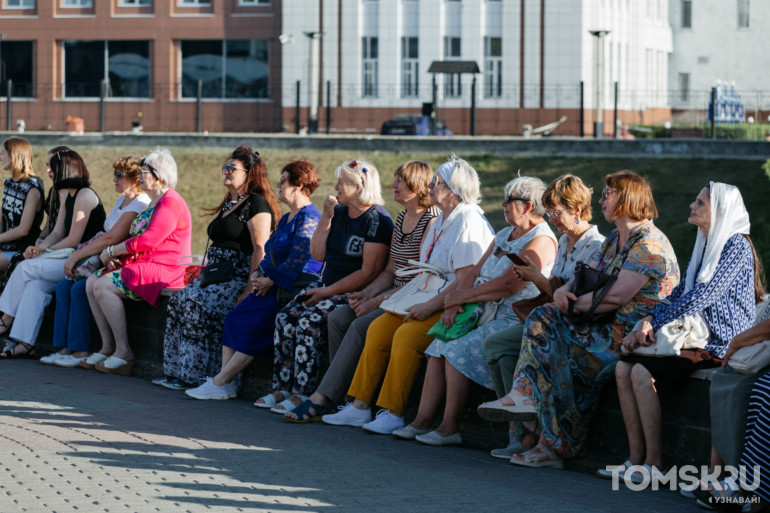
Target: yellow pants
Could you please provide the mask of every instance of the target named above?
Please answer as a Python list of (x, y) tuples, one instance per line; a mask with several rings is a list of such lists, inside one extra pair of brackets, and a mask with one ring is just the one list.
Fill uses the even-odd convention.
[(369, 404), (373, 404), (374, 394), (384, 374), (384, 379), (380, 393), (375, 404), (387, 409), (397, 415), (402, 415), (416, 375), (420, 367), (425, 351), (434, 338), (427, 336), (428, 330), (438, 322), (444, 310), (435, 313), (423, 321), (413, 320), (403, 322), (402, 317), (389, 313), (385, 313), (373, 321), (368, 328), (365, 345), (348, 392), (351, 396)]

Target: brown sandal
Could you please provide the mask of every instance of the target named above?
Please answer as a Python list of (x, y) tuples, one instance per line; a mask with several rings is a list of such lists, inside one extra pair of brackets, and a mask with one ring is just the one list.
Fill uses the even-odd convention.
[[(36, 358), (35, 351), (35, 347), (31, 345), (22, 342), (18, 342), (15, 346), (9, 349), (0, 354), (0, 359), (32, 359)], [(20, 346), (23, 350), (23, 352), (19, 350)]]

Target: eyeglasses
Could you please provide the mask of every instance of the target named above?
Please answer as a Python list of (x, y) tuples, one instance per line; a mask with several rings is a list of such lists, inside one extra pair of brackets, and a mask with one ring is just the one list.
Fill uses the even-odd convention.
[(222, 174), (227, 175), (232, 173), (236, 170), (241, 170), (245, 171), (245, 169), (241, 167), (237, 167), (234, 165), (230, 164), (226, 164), (222, 166), (221, 170)]
[(503, 202), (506, 206), (510, 204), (510, 203), (514, 201), (520, 201), (525, 202), (530, 201), (524, 198), (510, 195), (506, 195), (503, 201)]
[(125, 177), (127, 173), (116, 170), (114, 170), (113, 174), (115, 179), (121, 179)]
[(606, 200), (611, 193), (614, 192), (618, 192), (617, 189), (609, 188), (611, 187), (605, 187), (602, 191), (601, 198), (602, 200)]
[(549, 221), (550, 220), (557, 217), (567, 210), (569, 209), (566, 207), (555, 212), (550, 213), (552, 212), (545, 211), (545, 215)]
[(141, 171), (142, 174), (149, 173), (150, 173), (157, 181), (158, 177), (156, 170), (152, 167), (147, 164), (144, 164), (144, 166)]
[(440, 179), (438, 175), (435, 175), (429, 183), (429, 187), (435, 187), (442, 184), (446, 185), (446, 182)]

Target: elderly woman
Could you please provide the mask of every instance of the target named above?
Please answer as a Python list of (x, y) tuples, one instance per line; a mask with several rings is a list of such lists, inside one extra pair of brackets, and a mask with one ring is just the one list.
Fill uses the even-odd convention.
[[(554, 289), (572, 279), (577, 262), (592, 262), (598, 254), (604, 239), (595, 225), (588, 223), (592, 219), (591, 206), (592, 190), (577, 176), (568, 174), (555, 179), (545, 190), (542, 200), (548, 219), (562, 235), (559, 242), (550, 281), (537, 265), (515, 265), (515, 272), (522, 280), (532, 282), (541, 293), (536, 300), (529, 301), (535, 306), (552, 301)], [(490, 335), (483, 342), (484, 353), (497, 397), (502, 398), (510, 389), (521, 346), (524, 324), (517, 324)], [(509, 460), (514, 453), (522, 452), (535, 446), (538, 438), (533, 434), (526, 432), (521, 423), (513, 421), (509, 433), (510, 442), (507, 447), (490, 451), (493, 457)], [(524, 255), (523, 259), (527, 261), (528, 257)]]
[(563, 459), (576, 457), (581, 451), (592, 415), (596, 408), (602, 388), (610, 377), (609, 372), (601, 372), (617, 362), (624, 335), (662, 299), (670, 294), (679, 281), (679, 273), (674, 251), (665, 235), (654, 226), (652, 219), (658, 215), (648, 181), (631, 171), (621, 171), (606, 176), (600, 204), (606, 220), (617, 225), (604, 242), (593, 267), (597, 270), (617, 278), (596, 309), (597, 313), (614, 312), (614, 320), (608, 323), (574, 324), (568, 317), (568, 302), (573, 301), (575, 312), (586, 312), (593, 304), (593, 294), (589, 292), (578, 297), (572, 294), (572, 280), (554, 292), (554, 303), (536, 308), (528, 317), (522, 342), (522, 349), (513, 379), (512, 390), (498, 402), (479, 406), (479, 414), (501, 421), (500, 410), (510, 416), (509, 420), (529, 421), (529, 432), (541, 432), (538, 444), (530, 450), (512, 456), (510, 463), (536, 467), (563, 467)]
[(321, 215), (309, 199), (319, 184), (316, 167), (308, 160), (294, 160), (283, 167), (278, 185), (278, 200), (289, 207), (289, 212), (280, 219), (276, 230), (265, 245), (265, 254), (257, 272), (252, 274), (251, 283), (254, 291), (226, 315), (222, 340), (222, 367), (213, 378), (208, 378), (201, 386), (185, 391), (188, 396), (198, 399), (211, 399), (224, 400), (235, 397), (237, 393), (237, 384), (234, 378), (252, 362), (256, 356), (264, 355), (267, 349), (272, 347), (276, 315), (282, 306), (277, 297), (278, 287), (291, 291), (300, 273), (318, 273), (322, 265), (310, 257), (310, 242)]
[[(656, 388), (662, 384), (677, 384), (695, 370), (720, 366), (730, 340), (754, 324), (755, 306), (765, 291), (756, 271), (757, 262), (754, 247), (748, 235), (750, 227), (749, 218), (738, 188), (727, 184), (712, 182), (702, 190), (690, 207), (688, 222), (698, 227), (696, 242), (683, 282), (676, 287), (666, 302), (656, 305), (623, 340), (623, 348), (631, 353), (622, 356), (615, 369), (619, 398), (629, 442), (629, 458), (618, 470), (622, 472), (632, 465), (644, 465), (649, 472), (662, 468), (661, 409)], [(678, 356), (647, 356), (630, 352), (641, 348), (656, 345), (656, 333), (672, 321), (685, 321), (704, 327), (700, 331), (707, 335), (701, 344), (692, 340), (693, 348), (683, 348)], [(611, 472), (603, 469), (598, 473), (603, 477)]]
[(60, 194), (64, 209), (63, 213), (57, 217), (55, 227), (46, 238), (27, 248), (24, 254), (25, 260), (17, 266), (0, 298), (0, 311), (5, 312), (0, 321), (0, 335), (8, 334), (11, 339), (19, 344), (1, 353), (3, 358), (18, 356), (32, 356), (36, 339), (42, 322), (44, 310), (49, 303), (55, 286), (64, 276), (64, 257), (72, 253), (77, 245), (92, 238), (103, 226), (106, 215), (100, 199), (90, 187), (90, 177), (86, 166), (79, 154), (72, 150), (64, 150), (53, 155), (49, 161), (54, 174), (54, 188)]
[(335, 170), (337, 197), (329, 195), (324, 202), (322, 215), (311, 241), (310, 252), (313, 259), (325, 263), (321, 280), (313, 284), (280, 311), (276, 318), (274, 341), (275, 353), (273, 373), (272, 393), (258, 399), (254, 406), (268, 408), (277, 413), (284, 413), (297, 407), (316, 389), (322, 352), (327, 336), (327, 317), (332, 311), (348, 304), (348, 294), (364, 288), (376, 278), (386, 263), (393, 230), (393, 222), (383, 205), (378, 172), (372, 164), (361, 160), (354, 160), (343, 164)]
[(398, 271), (407, 268), (409, 260), (418, 260), (420, 248), (429, 227), (440, 211), (431, 205), (428, 185), (434, 174), (428, 164), (418, 161), (410, 161), (402, 164), (395, 172), (395, 179), (392, 187), (394, 200), (404, 207), (396, 219), (390, 249), (390, 256), (386, 267), (371, 284), (362, 290), (348, 295), (349, 305), (337, 309), (328, 316), (330, 365), (316, 391), (298, 408), (284, 415), (287, 420), (300, 423), (321, 420), (322, 415), (330, 412), (331, 404), (341, 401), (351, 381), (365, 342), (367, 329), (372, 322), (385, 312), (379, 306), (389, 294), (393, 293), (395, 288), (403, 286), (409, 279), (396, 276)]
[(233, 151), (221, 169), (223, 176), (222, 184), (226, 191), (219, 205), (207, 212), (215, 217), (208, 226), (207, 233), (211, 242), (206, 254), (208, 266), (224, 262), (233, 262), (232, 275), (220, 282), (203, 285), (200, 277), (170, 298), (164, 340), (164, 377), (154, 380), (155, 384), (177, 390), (200, 384), (221, 369), (221, 340), (227, 313), (253, 291), (253, 285), (248, 281), (249, 276), (257, 271), (266, 254), (265, 246), (280, 217), (280, 208), (271, 187), (263, 159), (248, 146), (240, 146)]
[(12, 175), (4, 181), (2, 200), (2, 217), (0, 217), (0, 275), (7, 268), (13, 255), (32, 245), (40, 233), (40, 227), (43, 217), (43, 197), (44, 193), (42, 180), (34, 174), (32, 167), (32, 150), (28, 141), (18, 137), (12, 137), (3, 141), (1, 150), (2, 168)]
[(86, 283), (85, 278), (101, 266), (98, 255), (107, 246), (121, 242), (128, 237), (131, 224), (137, 214), (146, 208), (150, 201), (149, 196), (141, 191), (139, 184), (141, 168), (138, 156), (125, 156), (113, 161), (113, 181), (116, 192), (120, 195), (104, 222), (103, 229), (90, 240), (80, 245), (76, 251), (64, 262), (64, 271), (66, 278), (60, 280), (56, 286), (56, 305), (53, 346), (60, 350), (39, 360), (44, 364), (51, 364), (63, 367), (77, 367), (88, 355), (91, 339), (91, 314), (85, 289)]
[(191, 215), (184, 200), (174, 189), (177, 184), (177, 164), (168, 150), (158, 150), (143, 157), (140, 184), (151, 200), (147, 208), (132, 221), (129, 238), (124, 242), (106, 247), (99, 256), (109, 271), (102, 273), (97, 273), (89, 277), (86, 286), (89, 302), (101, 335), (102, 345), (100, 351), (89, 356), (81, 365), (87, 368), (94, 366), (99, 372), (129, 376), (133, 367), (133, 355), (128, 340), (125, 311), (123, 300), (127, 298), (136, 301), (143, 300), (155, 306), (161, 291), (166, 287), (179, 287), (183, 285), (184, 266), (178, 262), (182, 256), (189, 255), (191, 251)]
[[(453, 156), (450, 160), (441, 165), (431, 183), (430, 200), (442, 211), (429, 230), (420, 249), (420, 261), (435, 267), (445, 274), (450, 283), (429, 300), (410, 307), (405, 316), (387, 312), (375, 319), (369, 327), (364, 348), (348, 392), (354, 401), (341, 408), (338, 413), (325, 415), (321, 418), (327, 424), (363, 427), (373, 433), (390, 434), (404, 426), (403, 413), (407, 399), (426, 349), (432, 340), (426, 333), (444, 314), (444, 299), (475, 266), (494, 237), (491, 227), (477, 204), (480, 200), (478, 173), (466, 161)], [(384, 379), (376, 404), (382, 407), (375, 420), (371, 421), (371, 408), (378, 385)]]
[[(545, 185), (540, 179), (529, 177), (519, 177), (507, 183), (502, 204), (506, 220), (510, 226), (499, 231), (479, 262), (459, 281), (456, 289), (445, 296), (441, 322), (446, 326), (452, 326), (456, 315), (466, 303), (485, 302), (485, 309), (495, 308), (493, 319), (452, 341), (434, 340), (424, 353), (429, 356), (425, 380), (417, 416), (411, 424), (392, 433), (396, 438), (413, 439), (428, 445), (449, 445), (463, 442), (458, 425), (472, 381), (492, 390), (493, 383), (482, 349), (482, 343), (488, 335), (521, 323), (511, 306), (516, 301), (537, 296), (537, 289), (533, 283), (523, 280), (515, 273), (508, 255), (515, 254), (549, 275), (556, 253), (556, 239), (542, 216), (545, 210), (541, 201)], [(431, 432), (434, 418), (443, 400), (445, 404), (442, 423)]]

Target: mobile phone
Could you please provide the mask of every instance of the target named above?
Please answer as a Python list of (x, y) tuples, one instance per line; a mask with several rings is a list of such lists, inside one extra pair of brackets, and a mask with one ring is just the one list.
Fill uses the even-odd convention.
[(507, 253), (506, 256), (515, 264), (524, 266), (529, 265), (515, 253)]

